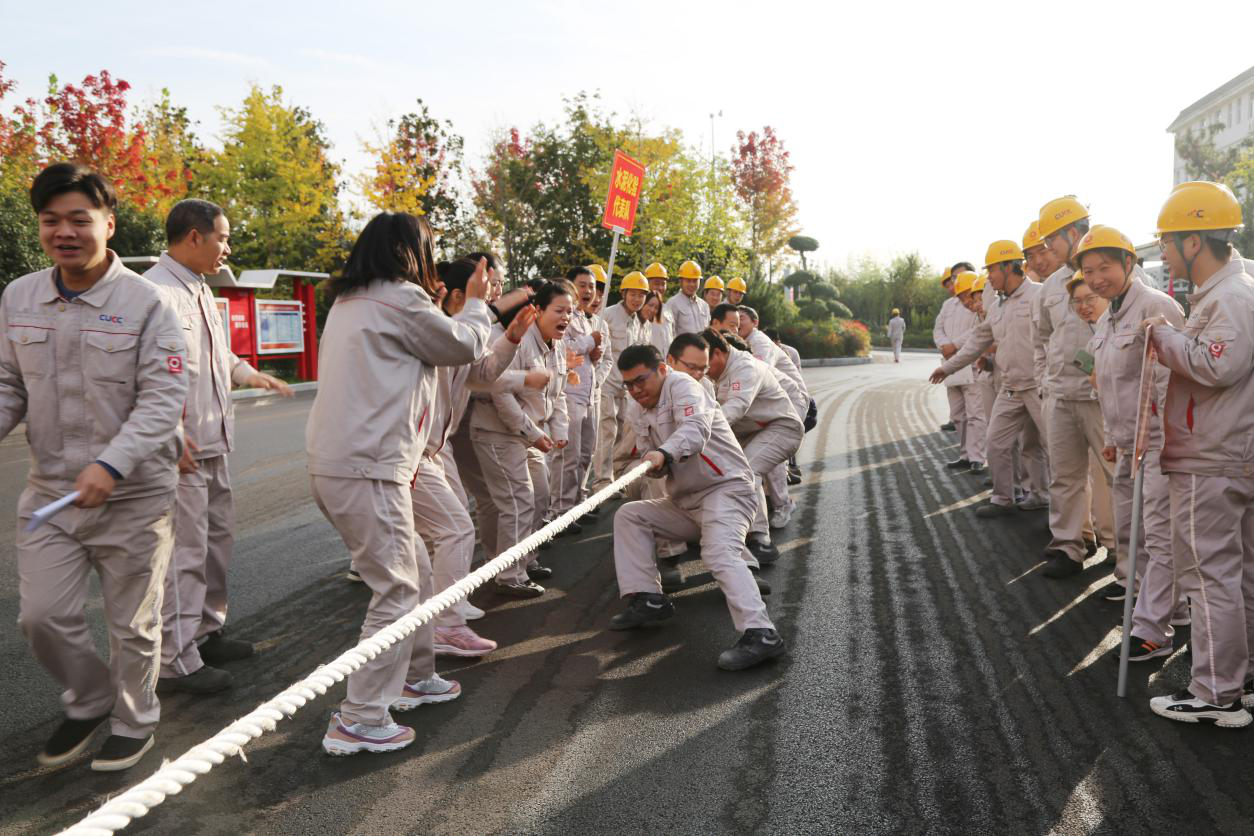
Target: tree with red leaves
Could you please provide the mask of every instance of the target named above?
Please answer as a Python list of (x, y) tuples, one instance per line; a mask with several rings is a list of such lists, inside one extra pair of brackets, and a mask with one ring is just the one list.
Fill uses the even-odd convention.
[(473, 201), (480, 214), (479, 220), (491, 239), (502, 242), (507, 270), (512, 277), (523, 277), (534, 274), (538, 267), (539, 236), (535, 208), (540, 185), (536, 169), (531, 138), (523, 136), (517, 128), (512, 128), (495, 142), (482, 172), (475, 172), (472, 179)]
[(750, 247), (753, 256), (752, 275), (756, 280), (762, 277), (761, 259), (769, 259), (781, 250), (789, 238), (797, 232), (796, 220), (798, 211), (791, 193), (790, 180), (793, 167), (788, 152), (772, 127), (766, 125), (761, 133), (739, 131), (731, 156), (732, 179), (736, 195), (745, 211), (749, 223)]

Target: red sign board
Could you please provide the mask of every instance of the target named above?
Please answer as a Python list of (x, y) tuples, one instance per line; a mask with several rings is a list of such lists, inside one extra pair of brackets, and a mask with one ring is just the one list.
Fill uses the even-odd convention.
[(601, 226), (611, 229), (617, 229), (627, 236), (631, 235), (644, 177), (645, 167), (621, 151), (616, 151), (611, 171), (607, 198)]

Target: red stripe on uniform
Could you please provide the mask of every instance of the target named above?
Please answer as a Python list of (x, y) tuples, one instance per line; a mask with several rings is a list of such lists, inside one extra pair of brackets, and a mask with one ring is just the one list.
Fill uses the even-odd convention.
[(706, 462), (717, 475), (722, 476), (723, 472), (702, 452), (699, 457)]
[(1194, 425), (1194, 419), (1193, 415), (1194, 405), (1194, 398), (1191, 396), (1188, 403), (1186, 413), (1186, 421), (1188, 429), (1192, 432)]

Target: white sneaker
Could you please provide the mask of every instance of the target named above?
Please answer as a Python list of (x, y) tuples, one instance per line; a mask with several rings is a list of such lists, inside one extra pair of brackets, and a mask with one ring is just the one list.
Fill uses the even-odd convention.
[(323, 750), (329, 755), (338, 756), (350, 755), (362, 752), (385, 752), (399, 750), (411, 744), (415, 738), (415, 732), (411, 728), (392, 722), (382, 726), (372, 726), (359, 723), (348, 724), (343, 722), (341, 716), (337, 711), (332, 717), (322, 743)]
[(1151, 709), (1160, 716), (1181, 722), (1196, 723), (1206, 720), (1217, 726), (1227, 728), (1241, 728), (1250, 724), (1254, 719), (1242, 704), (1242, 699), (1233, 700), (1228, 706), (1215, 706), (1193, 696), (1187, 689), (1168, 696), (1153, 697), (1150, 702)]
[(463, 600), (458, 606), (459, 611), (463, 618), (468, 621), (479, 620), (485, 616), (485, 611), (473, 605), (467, 600)]
[(445, 680), (436, 673), (427, 679), (413, 684), (406, 683), (402, 691), (401, 697), (392, 703), (391, 709), (397, 711), (408, 711), (425, 704), (441, 703), (451, 701), (460, 696), (461, 688), (457, 681)]
[(769, 521), (770, 528), (775, 529), (783, 529), (789, 524), (795, 505), (791, 500), (787, 505), (771, 514)]

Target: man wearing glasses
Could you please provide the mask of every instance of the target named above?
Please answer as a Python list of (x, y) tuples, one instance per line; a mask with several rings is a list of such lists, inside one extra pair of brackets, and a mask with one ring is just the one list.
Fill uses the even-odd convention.
[(1045, 422), (1051, 475), (1050, 490), (1050, 523), (1052, 539), (1044, 554), (1048, 564), (1042, 573), (1049, 578), (1065, 578), (1081, 572), (1085, 558), (1096, 552), (1098, 533), (1103, 544), (1114, 549), (1113, 510), (1109, 491), (1114, 468), (1101, 455), (1104, 445), (1101, 410), (1088, 373), (1077, 364), (1093, 335), (1093, 327), (1078, 316), (1070, 304), (1066, 286), (1075, 271), (1071, 265), (1077, 245), (1090, 226), (1088, 210), (1072, 195), (1049, 201), (1039, 212), (1038, 232), (1044, 244), (1048, 270), (1052, 267), (1033, 308), (1037, 348), (1045, 353)]
[(717, 402), (690, 375), (673, 373), (654, 346), (645, 344), (625, 348), (617, 362), (626, 391), (641, 408), (632, 412), (635, 436), (654, 478), (666, 478), (669, 497), (625, 503), (614, 516), (614, 554), (620, 594), (630, 599), (627, 609), (611, 619), (611, 629), (627, 630), (671, 619), (675, 610), (661, 589), (654, 557), (657, 539), (701, 542), (701, 558), (725, 596), (735, 629), (742, 635), (735, 646), (719, 655), (718, 665), (725, 670), (742, 670), (783, 654), (786, 647), (770, 619), (741, 551), (758, 502), (752, 470)]

